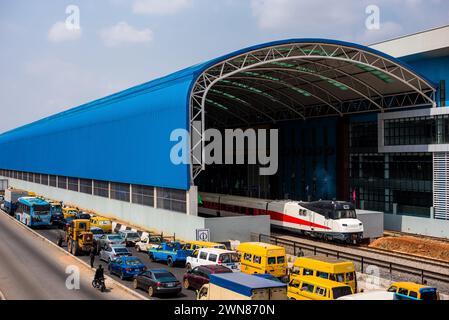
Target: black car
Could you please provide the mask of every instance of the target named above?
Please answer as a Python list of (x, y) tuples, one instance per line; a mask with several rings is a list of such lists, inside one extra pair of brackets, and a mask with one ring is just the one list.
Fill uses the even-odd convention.
[(135, 277), (133, 284), (135, 289), (141, 289), (147, 291), (150, 297), (160, 294), (176, 296), (182, 291), (182, 285), (176, 278), (173, 274), (166, 270), (162, 269), (157, 269), (155, 270), (150, 270), (146, 271)]
[(91, 219), (91, 215), (83, 212), (79, 213), (75, 216), (76, 221), (77, 220), (89, 220)]

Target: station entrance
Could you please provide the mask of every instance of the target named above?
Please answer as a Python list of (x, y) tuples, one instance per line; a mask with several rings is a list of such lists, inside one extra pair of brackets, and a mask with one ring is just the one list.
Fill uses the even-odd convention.
[[(388, 155), (379, 152), (379, 130), (377, 119), (379, 113), (435, 107), (435, 86), (394, 58), (369, 48), (343, 42), (316, 40), (288, 40), (250, 48), (230, 55), (223, 60), (213, 62), (206, 71), (199, 76), (193, 88), (190, 102), (191, 140), (191, 182), (202, 192), (228, 194), (267, 199), (287, 199), (309, 201), (320, 199), (354, 201), (359, 206), (372, 210), (387, 211), (394, 201), (407, 203), (411, 199), (402, 195), (411, 191), (398, 186), (394, 189), (378, 182), (390, 177), (391, 157), (403, 157), (398, 159), (409, 165), (408, 169), (421, 168), (423, 177), (432, 173), (432, 166), (428, 167), (429, 155), (401, 154)], [(272, 176), (260, 176), (258, 165), (206, 165), (205, 152), (205, 131), (210, 128), (221, 130), (232, 128), (246, 129), (251, 128), (278, 129), (279, 164), (277, 173)], [(416, 190), (415, 197), (419, 203), (408, 205), (420, 207), (432, 206), (432, 190)]]

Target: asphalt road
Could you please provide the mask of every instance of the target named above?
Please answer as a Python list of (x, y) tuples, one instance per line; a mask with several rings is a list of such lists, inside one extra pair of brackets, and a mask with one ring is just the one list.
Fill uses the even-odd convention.
[[(182, 284), (183, 276), (187, 270), (183, 267), (179, 267), (169, 268), (166, 264), (160, 263), (155, 263), (151, 262), (147, 254), (143, 253), (139, 253), (133, 248), (128, 248), (133, 254), (133, 256), (137, 257), (146, 265), (148, 269), (165, 269), (169, 271), (176, 276), (176, 277)], [(153, 299), (162, 299), (185, 300), (196, 300), (196, 295), (195, 291), (191, 290), (185, 290), (183, 287), (183, 291), (176, 297), (164, 296), (157, 296)], [(56, 244), (58, 236), (61, 231), (57, 229), (46, 229), (42, 230), (35, 230), (40, 234)], [(122, 280), (115, 275), (111, 275), (115, 280), (121, 283), (129, 288), (133, 290), (131, 280)], [(102, 264), (105, 269), (105, 273), (108, 274), (107, 267), (107, 263), (103, 261), (100, 261), (98, 255), (95, 260), (95, 267), (98, 267), (99, 264)], [(87, 256), (79, 256), (77, 257), (90, 264), (90, 258)], [(139, 289), (137, 292), (145, 296), (147, 293)], [(64, 249), (67, 249), (65, 243), (64, 245)]]
[[(0, 211), (0, 290), (7, 300), (101, 300), (134, 299), (136, 298), (121, 287), (112, 287), (107, 293), (102, 293), (91, 286), (92, 277), (91, 270), (75, 259), (65, 254), (50, 244), (44, 241)], [(66, 272), (68, 267), (77, 267), (80, 273), (80, 286), (78, 290), (71, 290), (67, 288), (66, 281), (69, 276)]]

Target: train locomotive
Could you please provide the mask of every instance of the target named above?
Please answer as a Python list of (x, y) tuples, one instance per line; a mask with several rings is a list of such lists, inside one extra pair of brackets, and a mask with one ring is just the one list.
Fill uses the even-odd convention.
[(272, 226), (312, 237), (329, 241), (339, 241), (347, 243), (360, 243), (363, 238), (363, 223), (358, 219), (354, 205), (348, 202), (332, 201), (301, 202), (288, 200), (276, 201), (235, 196), (205, 193), (201, 193), (202, 203), (199, 208), (200, 214), (208, 216), (219, 216), (224, 217), (228, 216), (245, 215), (255, 216), (260, 215), (270, 215)]

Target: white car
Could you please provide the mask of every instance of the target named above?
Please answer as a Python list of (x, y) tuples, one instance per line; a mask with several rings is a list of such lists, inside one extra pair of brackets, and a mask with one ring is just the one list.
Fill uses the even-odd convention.
[(237, 252), (219, 249), (211, 248), (204, 248), (202, 249), (195, 250), (191, 256), (187, 257), (186, 266), (188, 270), (193, 269), (199, 266), (216, 265), (220, 265), (226, 267), (230, 269), (234, 272), (240, 272), (240, 260), (239, 255)]

